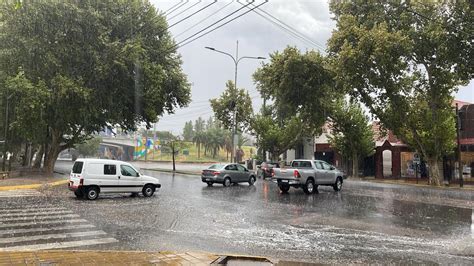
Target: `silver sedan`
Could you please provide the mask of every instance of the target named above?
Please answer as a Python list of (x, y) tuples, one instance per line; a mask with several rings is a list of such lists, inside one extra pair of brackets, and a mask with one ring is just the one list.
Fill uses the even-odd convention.
[(202, 182), (206, 183), (208, 186), (212, 186), (214, 183), (218, 183), (222, 184), (227, 187), (234, 183), (248, 182), (250, 186), (255, 183), (256, 179), (255, 174), (251, 172), (243, 166), (239, 164), (234, 164), (216, 164), (212, 165), (208, 168), (202, 171)]

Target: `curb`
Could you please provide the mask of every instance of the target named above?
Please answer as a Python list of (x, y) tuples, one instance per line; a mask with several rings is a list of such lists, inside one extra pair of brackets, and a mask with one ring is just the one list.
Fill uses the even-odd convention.
[(464, 186), (463, 188), (458, 187), (442, 186), (434, 186), (422, 184), (418, 184), (414, 183), (415, 184), (407, 183), (401, 183), (393, 181), (381, 181), (370, 179), (372, 180), (366, 180), (362, 179), (362, 181), (371, 182), (373, 183), (386, 184), (400, 185), (407, 186), (420, 187), (437, 189), (446, 190), (456, 190), (463, 191), (470, 190), (474, 191), (474, 187), (468, 187)]
[(200, 176), (201, 174), (202, 173), (187, 171), (179, 171), (181, 170), (174, 171), (169, 169), (155, 168), (140, 168), (143, 170), (152, 171), (168, 173), (174, 173), (188, 175)]
[(0, 186), (0, 191), (18, 190), (25, 189), (38, 189), (44, 186), (56, 186), (63, 185), (68, 183), (68, 181), (66, 178), (65, 180), (61, 180), (48, 183), (38, 184), (21, 185), (5, 186)]

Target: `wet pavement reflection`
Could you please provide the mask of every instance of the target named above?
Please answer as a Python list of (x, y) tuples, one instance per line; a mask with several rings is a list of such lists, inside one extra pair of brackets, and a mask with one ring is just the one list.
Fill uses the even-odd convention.
[(241, 184), (226, 188), (221, 185), (208, 186), (200, 181), (200, 177), (149, 171), (144, 173), (161, 179), (162, 187), (153, 198), (133, 198), (126, 194), (101, 195), (97, 201), (78, 200), (64, 187), (44, 189), (42, 197), (8, 198), (0, 202), (0, 208), (25, 205), (34, 206), (51, 205), (60, 206), (77, 214), (119, 242), (85, 246), (81, 249), (109, 249), (154, 251), (158, 250), (189, 251), (202, 251), (223, 254), (243, 254), (302, 261), (332, 263), (413, 263), (474, 264), (473, 193), (350, 181), (345, 182), (342, 192), (335, 192), (329, 187), (319, 187), (319, 193), (307, 196), (302, 190), (291, 189), (289, 194), (281, 194), (273, 182), (259, 179), (255, 185)]

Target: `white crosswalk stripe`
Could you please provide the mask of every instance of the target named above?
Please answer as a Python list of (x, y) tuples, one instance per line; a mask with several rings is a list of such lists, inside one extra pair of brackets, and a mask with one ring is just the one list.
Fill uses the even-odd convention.
[(14, 190), (0, 191), (0, 198), (19, 197), (25, 197), (42, 196), (42, 192), (41, 194), (39, 191), (32, 189), (20, 189), (18, 190)]
[(47, 206), (37, 207), (29, 205), (18, 207), (9, 207), (0, 209), (0, 252), (5, 251), (29, 251), (51, 249), (70, 248), (93, 245), (108, 244), (119, 241), (114, 238), (108, 236), (106, 232), (100, 230), (71, 210), (63, 207), (53, 206)]

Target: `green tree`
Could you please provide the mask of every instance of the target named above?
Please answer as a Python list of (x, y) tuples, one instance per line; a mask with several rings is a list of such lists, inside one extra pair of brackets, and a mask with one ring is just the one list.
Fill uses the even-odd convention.
[(205, 121), (200, 117), (196, 120), (195, 121), (194, 128), (194, 132), (203, 132), (205, 129)]
[(438, 166), (442, 156), (453, 151), (455, 135), (454, 115), (452, 106), (453, 96), (459, 85), (466, 85), (473, 77), (473, 57), (472, 36), (474, 24), (473, 6), (467, 1), (438, 2), (396, 1), (332, 1), (330, 6), (337, 22), (337, 28), (329, 41), (329, 48), (332, 65), (338, 84), (353, 96), (361, 100), (381, 122), (382, 126), (393, 131), (401, 139), (422, 154), (428, 161), (430, 169), (430, 184), (440, 185), (440, 172)]
[(83, 155), (85, 157), (96, 156), (98, 153), (100, 145), (102, 138), (100, 137), (94, 137), (87, 140), (82, 143), (75, 145), (75, 149), (77, 150), (79, 154)]
[(329, 136), (329, 143), (343, 156), (352, 160), (352, 176), (358, 177), (359, 169), (359, 161), (365, 157), (371, 155), (374, 151), (375, 148), (374, 137), (371, 125), (369, 123), (369, 117), (365, 115), (359, 104), (343, 101), (342, 100), (339, 106), (332, 111), (330, 122), (330, 126), (332, 135)]
[(15, 111), (15, 127), (18, 133), (28, 141), (42, 145), (45, 155), (44, 169), (51, 174), (59, 152), (72, 147), (108, 125), (117, 125), (126, 130), (135, 130), (138, 123), (146, 123), (148, 127), (166, 112), (171, 113), (178, 107), (186, 106), (190, 99), (190, 87), (181, 69), (181, 62), (173, 40), (167, 29), (166, 19), (147, 1), (126, 0), (117, 2), (103, 1), (25, 1), (16, 6), (5, 0), (0, 5), (0, 69), (2, 81), (8, 83), (7, 90), (19, 91), (17, 96), (22, 103), (15, 106), (21, 111)]
[(274, 118), (271, 116), (258, 114), (253, 118), (251, 126), (253, 132), (257, 137), (257, 146), (265, 151), (270, 152), (273, 161), (278, 161), (278, 156), (285, 152), (287, 150), (295, 147), (305, 135), (302, 129), (305, 126), (303, 121), (297, 117), (290, 118), (285, 120), (285, 123), (276, 123)]
[(206, 133), (203, 131), (196, 131), (193, 138), (193, 143), (197, 146), (198, 152), (198, 159), (200, 159), (201, 147), (204, 143), (205, 145), (206, 137)]
[[(229, 80), (226, 84), (226, 88), (219, 98), (213, 99), (210, 100), (211, 106), (214, 112), (216, 119), (220, 121), (225, 129), (232, 130), (235, 124), (237, 131), (243, 132), (248, 129), (251, 117), (253, 113), (252, 101), (248, 93), (245, 89), (236, 89), (233, 82)], [(235, 122), (234, 119), (234, 112), (235, 114)]]
[(190, 122), (186, 122), (184, 127), (183, 130), (183, 137), (184, 141), (192, 141), (195, 133), (193, 129), (193, 125), (192, 121), (188, 121)]
[(333, 75), (325, 58), (314, 50), (302, 53), (296, 48), (288, 47), (282, 52), (276, 52), (270, 55), (270, 62), (266, 63), (254, 73), (254, 79), (260, 92), (265, 99), (269, 100), (274, 103), (262, 109), (262, 113), (254, 118), (252, 122), (252, 130), (256, 137), (259, 148), (272, 154), (274, 161), (282, 153), (289, 149), (293, 148), (299, 143), (303, 137), (312, 136), (319, 132), (327, 117), (333, 108), (337, 100), (342, 96), (334, 87)]

